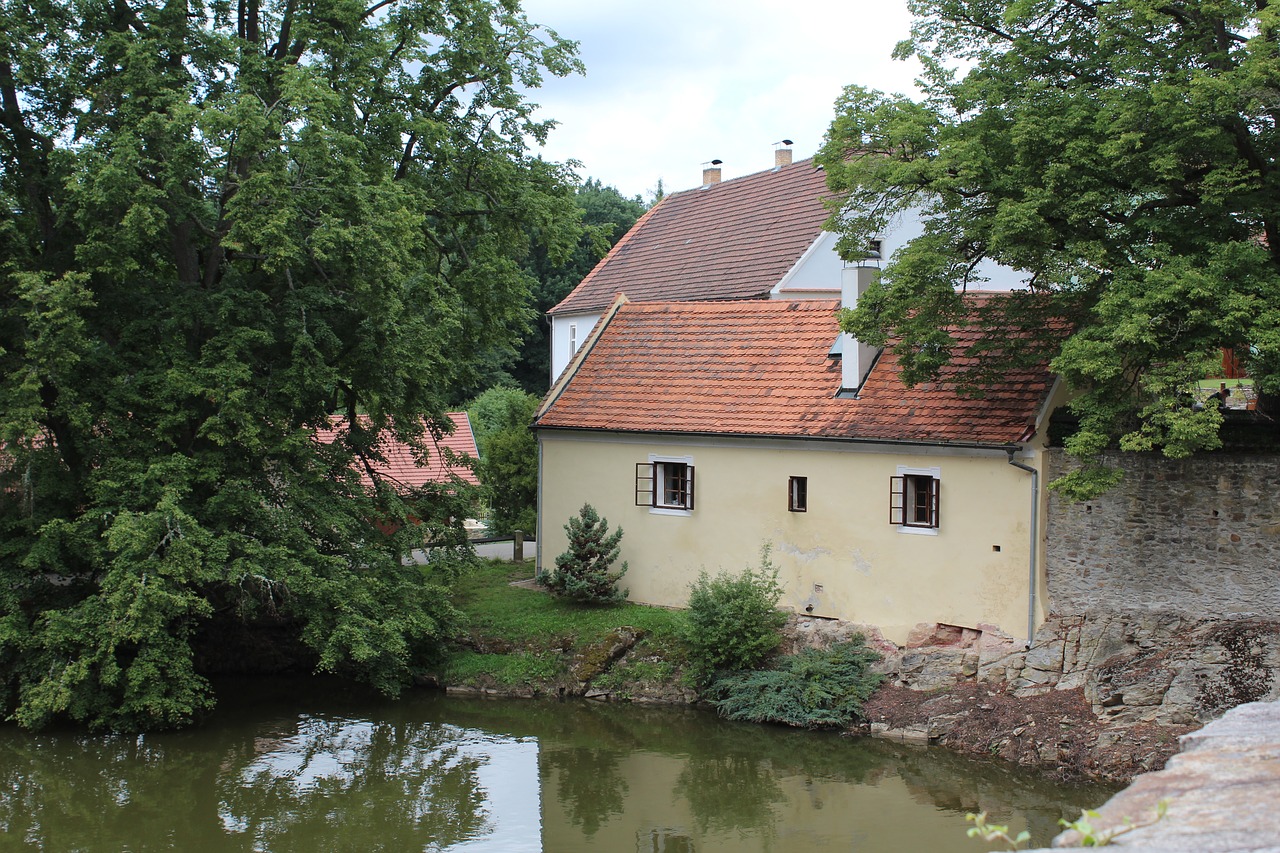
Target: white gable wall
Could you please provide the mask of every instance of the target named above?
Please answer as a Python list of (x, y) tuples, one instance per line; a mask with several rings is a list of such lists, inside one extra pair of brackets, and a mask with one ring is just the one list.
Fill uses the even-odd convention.
[(824, 231), (800, 258), (795, 265), (770, 292), (771, 298), (780, 299), (824, 298), (840, 298), (841, 272), (844, 264), (835, 251), (836, 235)]
[(551, 372), (550, 381), (552, 385), (568, 365), (574, 354), (583, 344), (589, 334), (603, 314), (599, 311), (589, 313), (553, 315), (551, 319), (550, 345), (551, 349)]
[[(786, 299), (813, 298), (839, 298), (841, 287), (841, 270), (845, 265), (836, 252), (837, 234), (823, 232), (778, 284), (770, 292), (771, 298)], [(923, 224), (917, 209), (911, 209), (900, 215), (881, 236), (881, 260), (867, 260), (864, 265), (881, 267), (903, 246), (923, 233)], [(985, 260), (975, 270), (968, 288), (978, 290), (1012, 290), (1025, 286), (1027, 278), (1025, 273)]]

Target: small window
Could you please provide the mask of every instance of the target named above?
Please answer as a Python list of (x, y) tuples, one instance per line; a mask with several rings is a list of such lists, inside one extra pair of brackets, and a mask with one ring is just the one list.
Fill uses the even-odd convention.
[(688, 462), (656, 460), (646, 463), (636, 463), (636, 505), (662, 509), (691, 511), (694, 507), (694, 466)]
[(890, 512), (890, 524), (916, 528), (939, 528), (939, 508), (940, 480), (934, 476), (918, 474), (906, 474), (891, 477)]
[(807, 512), (807, 477), (793, 476), (789, 478), (788, 493), (789, 491), (788, 506), (789, 511), (794, 512)]
[(570, 323), (568, 327), (568, 353), (571, 359), (575, 355), (578, 348), (577, 337), (577, 324)]

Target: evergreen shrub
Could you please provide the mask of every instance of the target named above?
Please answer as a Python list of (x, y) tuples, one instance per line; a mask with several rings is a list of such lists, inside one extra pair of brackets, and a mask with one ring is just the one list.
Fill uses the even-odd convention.
[(720, 715), (730, 720), (777, 723), (806, 728), (845, 728), (861, 715), (862, 706), (882, 680), (882, 676), (870, 670), (871, 664), (880, 659), (880, 655), (865, 646), (863, 635), (856, 635), (851, 641), (834, 645), (826, 649), (808, 648), (782, 659), (778, 668), (764, 671), (731, 673), (718, 678), (708, 691)]
[(782, 639), (780, 630), (788, 617), (776, 607), (782, 591), (777, 572), (770, 559), (770, 549), (767, 544), (761, 551), (761, 566), (757, 569), (749, 568), (737, 575), (722, 573), (710, 578), (704, 570), (691, 586), (684, 627), (682, 633), (688, 656), (689, 673), (698, 684), (711, 682), (717, 672), (752, 669), (758, 666), (779, 647)]
[(609, 534), (607, 519), (602, 519), (590, 504), (584, 504), (577, 517), (571, 517), (564, 528), (568, 536), (568, 549), (556, 558), (556, 570), (546, 578), (546, 586), (556, 595), (583, 603), (602, 604), (620, 603), (627, 598), (628, 590), (617, 588), (617, 583), (629, 568), (626, 561), (616, 573), (610, 569), (619, 555), (623, 531), (621, 527)]

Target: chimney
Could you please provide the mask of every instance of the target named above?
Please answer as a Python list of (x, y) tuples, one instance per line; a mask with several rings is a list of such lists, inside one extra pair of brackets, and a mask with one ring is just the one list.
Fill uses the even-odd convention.
[(785, 139), (775, 144), (775, 168), (778, 168), (789, 165), (793, 162), (792, 140)]
[[(847, 333), (841, 335), (841, 396), (850, 395), (859, 390), (879, 352), (877, 348), (864, 344)], [(842, 307), (853, 308), (880, 272), (878, 268), (866, 266), (844, 267), (842, 273)]]
[(708, 164), (704, 164), (702, 176), (702, 182), (703, 186), (721, 183), (721, 165), (723, 161), (719, 159), (714, 159)]

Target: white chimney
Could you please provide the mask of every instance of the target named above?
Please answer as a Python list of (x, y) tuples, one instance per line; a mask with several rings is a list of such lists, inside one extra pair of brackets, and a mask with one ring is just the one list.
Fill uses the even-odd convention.
[[(860, 388), (878, 353), (878, 349), (860, 342), (850, 334), (844, 333), (841, 337), (842, 392), (854, 393)], [(867, 266), (843, 267), (842, 274), (842, 307), (851, 308), (855, 307), (859, 299), (879, 274), (879, 269)]]

